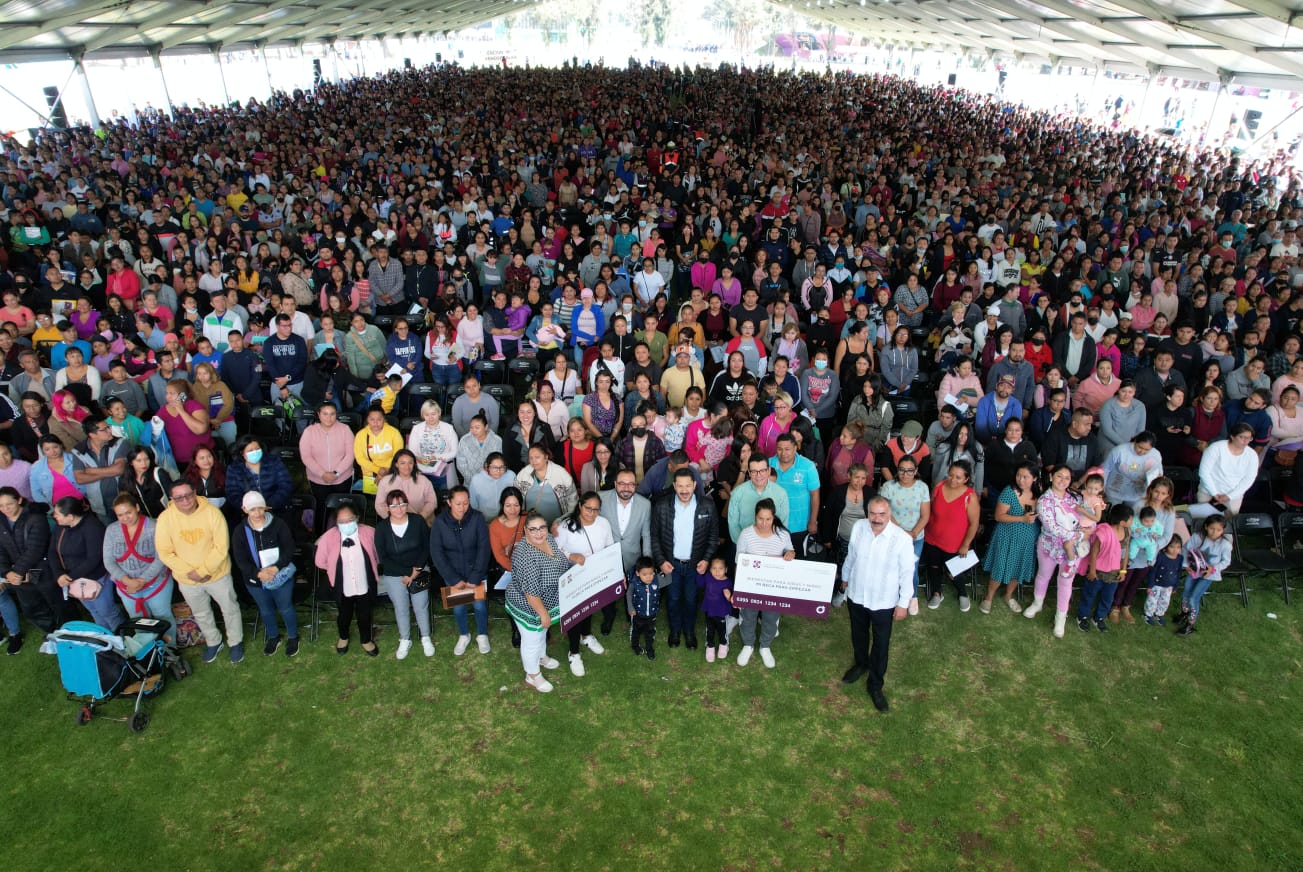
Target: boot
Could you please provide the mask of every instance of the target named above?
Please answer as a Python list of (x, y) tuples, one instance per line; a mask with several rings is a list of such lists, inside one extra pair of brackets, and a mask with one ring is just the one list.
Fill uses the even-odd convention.
[(1109, 610), (1108, 617), (1109, 622), (1116, 624), (1120, 619), (1120, 608), (1114, 607)]
[(1067, 612), (1056, 611), (1055, 616), (1053, 633), (1056, 638), (1063, 638), (1068, 615)]
[(1042, 610), (1044, 603), (1044, 597), (1035, 597), (1031, 606), (1024, 610), (1024, 616), (1027, 618), (1033, 618)]
[(1123, 606), (1121, 609), (1121, 617), (1123, 622), (1130, 624), (1134, 624), (1136, 621), (1131, 612), (1130, 606)]

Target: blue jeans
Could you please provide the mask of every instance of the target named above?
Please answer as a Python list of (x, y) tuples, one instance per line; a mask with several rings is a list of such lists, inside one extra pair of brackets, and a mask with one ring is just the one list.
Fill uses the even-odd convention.
[(695, 619), (697, 607), (697, 590), (695, 564), (690, 561), (670, 560), (674, 567), (669, 577), (668, 594), (668, 621), (671, 632), (695, 635)]
[(234, 419), (229, 419), (220, 425), (214, 431), (214, 435), (224, 443), (228, 447), (233, 446), (237, 438), (237, 427)]
[(1197, 579), (1187, 576), (1184, 587), (1182, 601), (1183, 610), (1188, 610), (1197, 618), (1202, 597), (1216, 580), (1207, 576)]
[(93, 600), (81, 600), (82, 603), (90, 613), (95, 623), (116, 634), (125, 620), (125, 615), (119, 604), (115, 586), (109, 577), (105, 576), (102, 581), (102, 586), (99, 595)]
[[(168, 621), (172, 626), (164, 637), (170, 640), (175, 638), (174, 634), (176, 621), (172, 609), (172, 602), (175, 589), (175, 581), (170, 579), (162, 589), (141, 603), (150, 617)], [(127, 597), (122, 591), (118, 591), (118, 596), (130, 619), (137, 617), (137, 602)]]
[(0, 616), (8, 633), (13, 636), (21, 633), (20, 617), (17, 606), (14, 600), (6, 589), (0, 589)]
[(284, 622), (287, 636), (291, 638), (298, 638), (297, 616), (293, 604), (293, 594), (294, 584), (292, 580), (273, 591), (268, 591), (265, 587), (245, 584), (256, 604), (265, 627), (265, 637), (270, 640), (279, 636), (277, 617), (278, 612)]
[(462, 380), (461, 370), (456, 364), (448, 365), (433, 364), (431, 368), (432, 372), (432, 379), (435, 384), (446, 386), (460, 384)]
[[(487, 635), (488, 621), (487, 600), (478, 600), (473, 603), (476, 623), (476, 630), (478, 635)], [(453, 607), (453, 613), (459, 635), (469, 635), (469, 627), (468, 610), (472, 606), (461, 605)]]
[(1081, 576), (1081, 596), (1078, 608), (1078, 618), (1085, 618), (1092, 617), (1092, 604), (1094, 605), (1093, 616), (1096, 621), (1105, 619), (1112, 604), (1118, 581), (1105, 581), (1101, 578), (1091, 580), (1085, 576)]
[(913, 581), (913, 597), (917, 599), (920, 575), (920, 570), (919, 570), (924, 543), (924, 539), (921, 537), (914, 540), (913, 544), (915, 559)]

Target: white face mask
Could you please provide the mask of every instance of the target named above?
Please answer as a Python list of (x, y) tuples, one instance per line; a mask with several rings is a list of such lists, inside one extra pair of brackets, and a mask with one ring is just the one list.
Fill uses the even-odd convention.
[(356, 534), (358, 530), (358, 524), (355, 520), (348, 522), (341, 522), (338, 524), (338, 528), (342, 536), (351, 536)]

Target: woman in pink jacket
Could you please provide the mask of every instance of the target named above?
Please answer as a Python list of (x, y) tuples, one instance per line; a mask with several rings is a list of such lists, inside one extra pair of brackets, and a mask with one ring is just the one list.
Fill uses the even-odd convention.
[(359, 511), (350, 501), (338, 509), (334, 523), (317, 542), (314, 562), (317, 567), (326, 571), (329, 584), (334, 592), (338, 608), (337, 624), (339, 639), (336, 645), (337, 654), (344, 655), (349, 649), (351, 624), (356, 615), (362, 649), (371, 657), (379, 656), (379, 650), (373, 639), (372, 611), (378, 587), (379, 571), (374, 528), (359, 523)]
[(314, 509), (319, 533), (324, 519), (325, 504), (330, 495), (351, 492), (354, 473), (354, 435), (347, 426), (338, 422), (338, 410), (331, 402), (324, 402), (317, 408), (317, 421), (304, 429), (299, 442), (300, 454), (314, 498)]

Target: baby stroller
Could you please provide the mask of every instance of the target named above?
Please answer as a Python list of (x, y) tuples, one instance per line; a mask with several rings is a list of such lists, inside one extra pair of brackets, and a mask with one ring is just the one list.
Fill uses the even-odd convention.
[(149, 713), (142, 710), (143, 699), (157, 695), (163, 690), (166, 672), (179, 681), (191, 673), (187, 664), (169, 648), (163, 638), (172, 625), (165, 619), (140, 618), (125, 624), (116, 635), (93, 622), (70, 621), (47, 637), (58, 659), (62, 682), (69, 697), (83, 703), (75, 717), (76, 724), (84, 726), (94, 717), (96, 707), (113, 698), (135, 697), (134, 709), (129, 718), (109, 718), (126, 722), (132, 732), (139, 733), (146, 729), (150, 720)]

